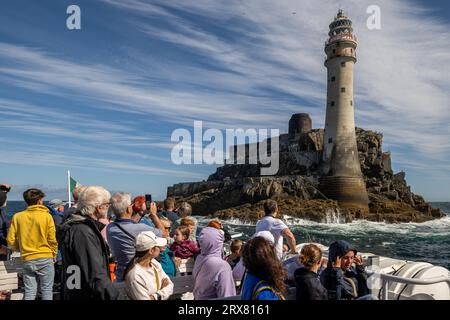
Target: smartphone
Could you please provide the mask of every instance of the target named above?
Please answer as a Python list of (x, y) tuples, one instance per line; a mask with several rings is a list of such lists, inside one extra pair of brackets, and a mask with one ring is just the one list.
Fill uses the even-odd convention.
[(147, 194), (146, 193), (145, 198), (147, 209), (150, 209), (150, 207), (152, 200), (152, 196), (151, 194)]

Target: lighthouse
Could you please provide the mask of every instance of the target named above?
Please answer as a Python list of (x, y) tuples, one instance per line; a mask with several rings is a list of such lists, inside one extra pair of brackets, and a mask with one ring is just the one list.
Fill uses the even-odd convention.
[(329, 37), (325, 44), (325, 51), (326, 55), (325, 66), (327, 70), (327, 100), (322, 162), (322, 177), (320, 181), (319, 188), (328, 198), (337, 200), (342, 207), (358, 209), (364, 212), (368, 212), (368, 196), (360, 165), (357, 147), (355, 128), (354, 111), (355, 105), (353, 95), (353, 72), (356, 60), (357, 37), (353, 34), (352, 21), (340, 10), (330, 26)]

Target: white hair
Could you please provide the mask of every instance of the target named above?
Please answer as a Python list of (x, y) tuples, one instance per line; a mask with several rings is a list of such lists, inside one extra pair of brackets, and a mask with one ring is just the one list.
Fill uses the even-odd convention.
[(131, 194), (129, 193), (121, 192), (117, 192), (112, 196), (111, 201), (111, 208), (113, 212), (116, 216), (120, 218), (121, 217), (125, 214), (127, 213), (127, 208), (132, 205), (131, 204)]
[(185, 217), (189, 216), (192, 212), (192, 206), (187, 202), (182, 202), (178, 210), (180, 217)]
[(111, 196), (110, 192), (103, 187), (99, 186), (89, 186), (83, 191), (81, 193), (78, 200), (78, 208), (81, 215), (86, 216), (92, 216), (97, 212), (97, 207), (106, 204), (110, 202)]

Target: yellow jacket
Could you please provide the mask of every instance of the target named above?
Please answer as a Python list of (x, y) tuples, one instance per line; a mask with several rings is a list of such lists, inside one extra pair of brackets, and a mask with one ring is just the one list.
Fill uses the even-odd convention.
[(21, 253), (21, 258), (25, 261), (33, 260), (43, 258), (55, 258), (57, 253), (57, 248), (56, 231), (54, 221), (47, 208), (42, 205), (33, 205), (28, 207), (25, 211), (20, 212), (13, 215), (7, 238), (8, 245)]

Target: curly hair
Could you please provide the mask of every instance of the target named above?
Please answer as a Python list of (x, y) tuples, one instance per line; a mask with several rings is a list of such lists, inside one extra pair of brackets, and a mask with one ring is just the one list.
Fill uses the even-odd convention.
[(281, 262), (277, 257), (275, 250), (272, 244), (262, 237), (254, 237), (244, 245), (242, 257), (244, 265), (250, 273), (260, 279), (265, 281), (276, 290), (284, 294), (286, 291), (285, 279), (287, 278), (287, 274)]

